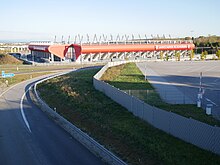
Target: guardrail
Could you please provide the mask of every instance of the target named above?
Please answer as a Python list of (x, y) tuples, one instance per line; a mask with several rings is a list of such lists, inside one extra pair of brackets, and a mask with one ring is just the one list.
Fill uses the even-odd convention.
[[(220, 155), (220, 127), (214, 126), (209, 125), (198, 121), (191, 118), (187, 118), (174, 113), (163, 110), (152, 106), (144, 102), (139, 99), (124, 92), (104, 82), (99, 80), (104, 73), (109, 67), (118, 65), (122, 64), (126, 62), (110, 62), (101, 69), (93, 78), (93, 84), (96, 89), (102, 92), (113, 100), (119, 104), (124, 107), (134, 115), (144, 120), (153, 126), (184, 141), (188, 142), (194, 145), (204, 149)], [(133, 61), (126, 61), (131, 62)]]
[(33, 98), (36, 103), (41, 109), (43, 111), (49, 116), (65, 130), (68, 132), (76, 139), (88, 149), (93, 153), (109, 164), (114, 165), (126, 165), (126, 163), (112, 153), (103, 146), (101, 145), (88, 135), (75, 126), (57, 113), (52, 109), (42, 100), (38, 94), (37, 89), (37, 85), (49, 79), (51, 79), (68, 73), (70, 72), (66, 72), (64, 73), (49, 77), (43, 80), (37, 82), (34, 86), (34, 97), (36, 98)]

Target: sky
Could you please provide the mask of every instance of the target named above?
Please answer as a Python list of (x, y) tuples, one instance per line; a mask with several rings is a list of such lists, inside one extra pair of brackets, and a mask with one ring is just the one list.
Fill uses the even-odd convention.
[(0, 40), (25, 40), (27, 41), (54, 40), (56, 35), (57, 40), (61, 40), (62, 35), (66, 41), (69, 35), (72, 41), (75, 35), (89, 35), (91, 39), (95, 34), (100, 35), (104, 34), (109, 36), (112, 35), (116, 37), (119, 33), (122, 37), (125, 34), (129, 35), (133, 34), (136, 38), (140, 35), (142, 37), (147, 36), (147, 38), (151, 38), (151, 36), (161, 36), (182, 37), (191, 36), (195, 37), (199, 36), (220, 35), (220, 22), (219, 20), (220, 12), (219, 8), (220, 4), (220, 0), (136, 0), (0, 0), (0, 7), (1, 11), (0, 20)]

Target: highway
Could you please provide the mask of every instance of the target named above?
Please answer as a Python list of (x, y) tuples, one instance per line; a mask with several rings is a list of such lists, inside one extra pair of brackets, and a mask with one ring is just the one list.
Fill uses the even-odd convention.
[[(220, 119), (220, 73), (219, 75), (220, 67), (220, 61), (192, 61), (170, 62), (165, 61), (163, 62), (149, 62), (139, 63), (138, 66), (143, 73), (147, 75), (147, 79), (155, 86), (160, 87), (159, 92), (162, 93), (166, 91), (166, 96), (174, 100), (179, 98), (177, 97), (182, 97), (181, 95), (191, 100), (195, 104), (196, 104), (198, 96), (200, 85), (200, 73), (202, 72), (201, 86), (203, 92), (202, 105), (205, 110), (207, 104), (212, 104), (212, 113), (216, 118)], [(175, 93), (171, 91), (167, 91), (167, 90), (174, 89)], [(175, 88), (171, 88), (172, 85)], [(178, 92), (178, 95), (174, 94)]]
[(34, 105), (30, 99), (29, 91), (25, 94), (24, 94), (35, 81), (41, 78), (37, 78), (18, 84), (11, 88), (4, 93), (0, 93), (0, 160), (0, 164), (9, 165), (56, 165), (97, 165), (104, 164), (99, 158), (94, 155), (89, 151), (82, 145), (77, 141), (70, 136), (70, 135), (54, 122), (47, 117), (39, 108)]

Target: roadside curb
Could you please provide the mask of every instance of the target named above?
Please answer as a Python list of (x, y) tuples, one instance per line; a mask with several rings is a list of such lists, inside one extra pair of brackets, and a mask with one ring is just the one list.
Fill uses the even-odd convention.
[(112, 165), (126, 165), (126, 163), (116, 156), (111, 152), (101, 145), (88, 135), (82, 131), (74, 125), (68, 121), (63, 117), (57, 113), (46, 104), (40, 97), (36, 89), (38, 84), (50, 79), (53, 78), (69, 73), (68, 71), (67, 73), (63, 73), (41, 80), (34, 84), (34, 87), (30, 94), (31, 98), (36, 105), (44, 112), (54, 121), (70, 134), (73, 137), (86, 147), (86, 148), (99, 157), (105, 162)]

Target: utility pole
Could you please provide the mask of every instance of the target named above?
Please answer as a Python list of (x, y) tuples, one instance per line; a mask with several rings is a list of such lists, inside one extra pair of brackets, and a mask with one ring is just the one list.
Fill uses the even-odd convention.
[(197, 103), (197, 107), (201, 107), (202, 93), (203, 95), (202, 86), (202, 72), (200, 72), (200, 76), (199, 89), (198, 98)]

